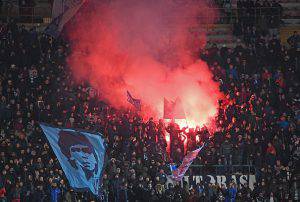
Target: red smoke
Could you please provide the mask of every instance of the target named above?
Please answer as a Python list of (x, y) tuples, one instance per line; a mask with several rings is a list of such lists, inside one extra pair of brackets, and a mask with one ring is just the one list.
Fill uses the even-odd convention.
[[(203, 1), (187, 0), (113, 0), (108, 2), (92, 2), (75, 18), (75, 23), (67, 29), (68, 36), (72, 43), (72, 52), (68, 59), (68, 64), (71, 68), (77, 80), (87, 80), (95, 88), (100, 90), (102, 98), (116, 107), (130, 106), (126, 98), (126, 90), (130, 91), (133, 97), (141, 99), (143, 104), (141, 113), (146, 117), (153, 116), (157, 118), (162, 118), (164, 96), (172, 101), (180, 96), (190, 126), (206, 124), (217, 112), (218, 100), (220, 96), (218, 85), (212, 79), (212, 75), (206, 64), (198, 59), (199, 49), (205, 45), (206, 41), (204, 24), (214, 23), (215, 15)], [(191, 28), (197, 28), (197, 32), (191, 33)]]

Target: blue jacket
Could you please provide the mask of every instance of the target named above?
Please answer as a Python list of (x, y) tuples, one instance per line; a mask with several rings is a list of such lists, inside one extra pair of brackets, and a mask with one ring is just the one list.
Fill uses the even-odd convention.
[(51, 188), (51, 202), (58, 202), (59, 200), (59, 196), (61, 192), (59, 188)]
[(237, 189), (232, 187), (227, 190), (228, 192), (228, 194), (225, 199), (225, 202), (235, 202), (235, 201), (237, 190)]

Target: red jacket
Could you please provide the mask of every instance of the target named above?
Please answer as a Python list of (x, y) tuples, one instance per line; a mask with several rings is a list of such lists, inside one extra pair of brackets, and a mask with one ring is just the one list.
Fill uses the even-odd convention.
[(0, 198), (4, 198), (6, 193), (6, 191), (5, 187), (4, 187), (0, 189)]
[(271, 146), (267, 148), (267, 153), (269, 153), (273, 155), (276, 155), (276, 150), (274, 146)]

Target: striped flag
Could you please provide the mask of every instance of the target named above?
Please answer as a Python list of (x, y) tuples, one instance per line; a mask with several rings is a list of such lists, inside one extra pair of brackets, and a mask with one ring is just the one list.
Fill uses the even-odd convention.
[(58, 37), (63, 29), (64, 25), (74, 16), (83, 4), (84, 4), (85, 0), (54, 0), (52, 11), (52, 19), (51, 23), (47, 26), (44, 32), (47, 34), (56, 38)]
[(193, 160), (197, 157), (199, 152), (201, 151), (204, 146), (204, 143), (201, 147), (193, 151), (192, 151), (185, 156), (181, 165), (176, 169), (172, 171), (172, 174), (171, 179), (173, 179), (175, 181), (181, 181), (181, 180), (191, 164), (192, 164)]

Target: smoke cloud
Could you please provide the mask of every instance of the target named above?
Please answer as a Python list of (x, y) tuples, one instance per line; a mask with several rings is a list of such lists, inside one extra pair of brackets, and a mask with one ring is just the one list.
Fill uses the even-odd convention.
[(188, 0), (112, 0), (103, 2), (90, 1), (86, 7), (77, 15), (73, 24), (67, 28), (67, 33), (71, 42), (72, 52), (68, 58), (68, 64), (72, 70), (74, 76), (77, 81), (85, 80), (101, 92), (101, 98), (117, 108), (130, 106), (126, 97), (126, 90), (130, 91), (133, 97), (141, 99), (143, 104), (141, 113), (145, 118), (151, 116), (161, 119), (163, 110), (163, 98), (174, 100), (180, 96), (190, 126), (206, 124), (217, 112), (218, 100), (221, 94), (217, 83), (212, 80), (212, 74), (205, 63), (199, 60), (199, 50), (206, 42), (205, 24), (210, 24), (214, 22), (216, 14), (210, 10), (204, 1)]

